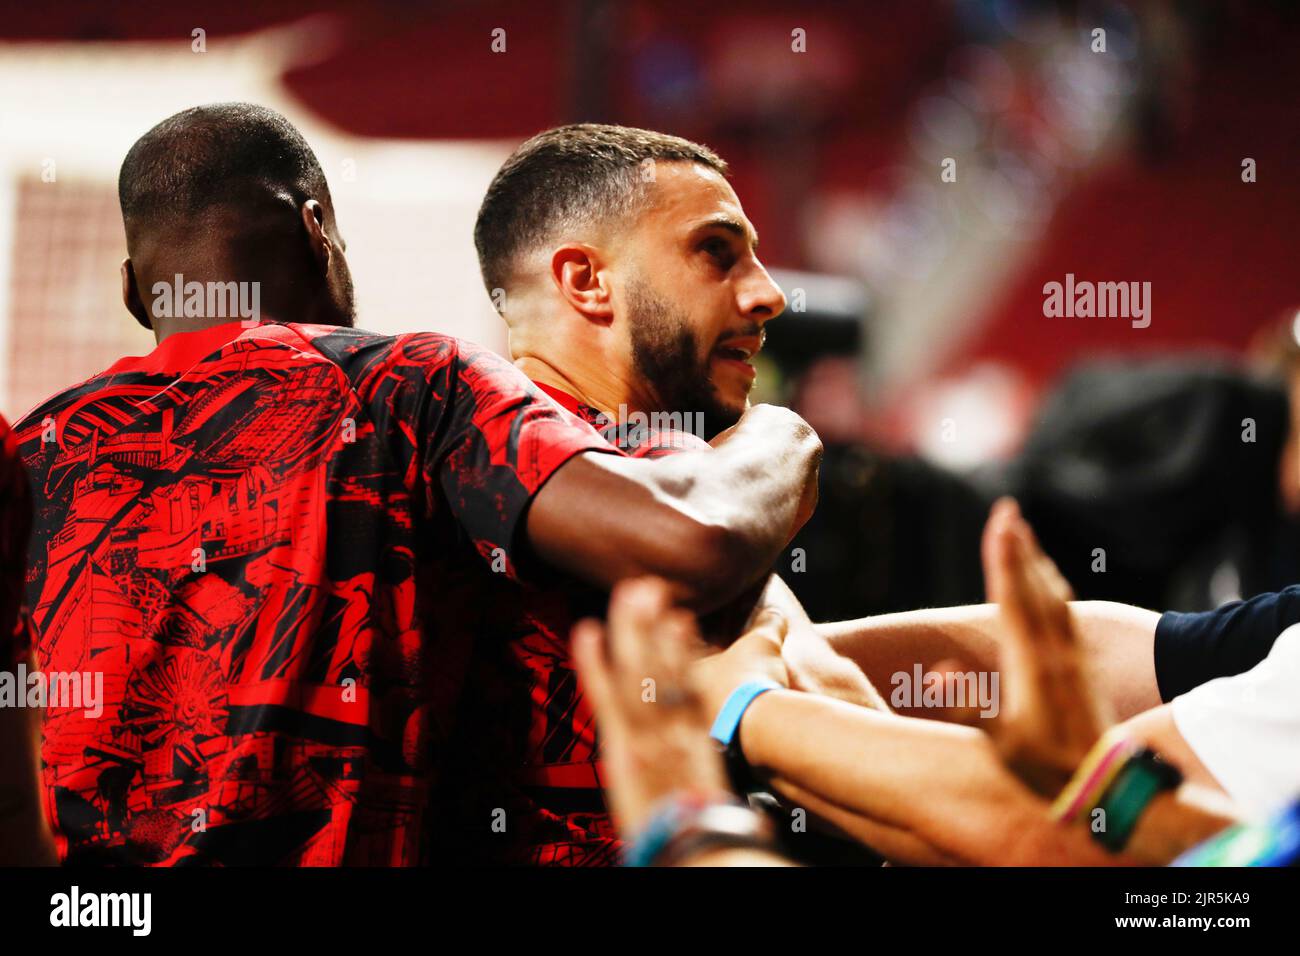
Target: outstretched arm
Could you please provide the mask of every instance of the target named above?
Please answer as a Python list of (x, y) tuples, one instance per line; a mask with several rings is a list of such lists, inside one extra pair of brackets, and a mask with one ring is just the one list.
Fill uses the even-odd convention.
[[(985, 724), (992, 735), (974, 729), (878, 713), (810, 695), (775, 689), (753, 700), (740, 725), (740, 745), (750, 764), (767, 773), (781, 792), (900, 862), (930, 864), (943, 862), (1089, 865), (1168, 861), (1175, 853), (1233, 822), (1231, 810), (1191, 784), (1156, 799), (1146, 810), (1122, 855), (1113, 855), (1092, 841), (1087, 827), (1053, 823), (1047, 809), (1106, 725), (1090, 695), (1062, 582), (1052, 579), (1031, 539), (1021, 541), (1017, 515), (1005, 506), (995, 513), (986, 536), (986, 569), (1008, 639), (1001, 713)], [(743, 674), (728, 673), (728, 653), (696, 665), (705, 698), (716, 711)]]
[(822, 445), (808, 424), (788, 409), (762, 405), (750, 409), (736, 426), (716, 438), (711, 451), (689, 452), (648, 460), (587, 453), (575, 457), (559, 469), (534, 497), (527, 516), (527, 537), (536, 555), (590, 583), (609, 587), (622, 578), (651, 574), (668, 580), (675, 599), (697, 610), (712, 610), (730, 602), (763, 576), (815, 506), (817, 469)]
[[(886, 614), (857, 620), (816, 625), (835, 650), (858, 664), (871, 682), (888, 698), (892, 675), (910, 672), (917, 663), (927, 670), (943, 660), (957, 661), (970, 670), (990, 672), (999, 669), (999, 619), (996, 605), (987, 604)], [(1154, 642), (1159, 613), (1123, 604), (1101, 601), (1075, 601), (1070, 606), (1089, 667), (1115, 713), (1123, 719), (1161, 705), (1155, 672)], [(897, 708), (898, 712), (907, 716), (934, 717), (936, 713), (920, 709)]]
[(895, 716), (791, 691), (771, 691), (757, 698), (746, 713), (741, 726), (741, 746), (750, 764), (770, 776), (776, 790), (897, 862), (910, 864), (1027, 865), (1105, 865), (1117, 862), (1080, 830), (1058, 827), (1047, 817), (1047, 805), (1003, 767), (995, 747), (984, 733), (970, 728)]
[(787, 797), (895, 861), (908, 864), (1051, 865), (1088, 866), (1164, 862), (1235, 821), (1230, 807), (1202, 788), (1190, 784), (1157, 799), (1143, 816), (1124, 855), (1113, 855), (1092, 841), (1085, 827), (1059, 825), (1048, 818), (1048, 798), (1034, 793), (1005, 767), (992, 740), (980, 730), (885, 714), (791, 691), (771, 691), (754, 701), (741, 724), (741, 745), (750, 763), (770, 775), (773, 785)]

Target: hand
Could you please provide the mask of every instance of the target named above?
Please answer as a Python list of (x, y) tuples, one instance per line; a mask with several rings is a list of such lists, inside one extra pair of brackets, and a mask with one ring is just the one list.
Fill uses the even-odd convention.
[(572, 654), (585, 693), (597, 719), (609, 807), (622, 832), (629, 835), (641, 827), (656, 804), (670, 794), (684, 790), (725, 793), (728, 787), (721, 759), (707, 736), (708, 715), (693, 685), (688, 666), (692, 648), (701, 644), (691, 613), (671, 607), (667, 583), (652, 577), (621, 582), (613, 589), (609, 611), (608, 642), (603, 625), (591, 619), (580, 622), (573, 630)]
[(711, 724), (732, 692), (742, 684), (755, 681), (772, 681), (783, 687), (790, 687), (790, 676), (782, 651), (788, 625), (786, 617), (773, 607), (764, 607), (756, 612), (744, 632), (727, 648), (699, 659), (692, 668), (692, 677)]
[(814, 429), (799, 414), (784, 406), (765, 404), (747, 405), (740, 422), (718, 434), (710, 444), (717, 446), (726, 442), (742, 424), (760, 423), (763, 432), (769, 433), (787, 430), (793, 434), (801, 447), (800, 467), (805, 468), (805, 478), (793, 523), (789, 529), (787, 541), (799, 531), (815, 511), (819, 498), (819, 468), (824, 449), (821, 440)]
[(1055, 797), (1109, 723), (1086, 674), (1084, 656), (1070, 610), (1071, 590), (1051, 560), (1044, 554), (1014, 500), (1004, 498), (995, 504), (984, 532), (982, 554), (989, 601), (998, 603), (1002, 622), (1002, 704), (998, 718), (986, 724), (1008, 767), (1042, 795)]
[[(794, 594), (779, 575), (772, 574), (762, 586), (762, 591), (750, 604), (757, 602), (758, 610), (773, 609), (785, 618), (786, 632), (781, 644), (781, 655), (787, 667), (789, 686), (799, 691), (827, 696), (853, 704), (888, 711), (885, 703), (857, 663), (836, 651), (812, 622)], [(758, 611), (752, 611), (744, 626), (735, 628), (743, 632), (755, 625)]]
[[(815, 512), (819, 499), (819, 469), (814, 469), (804, 486), (797, 511), (789, 535), (791, 539), (800, 531)], [(820, 463), (820, 451), (817, 459)]]
[(782, 654), (788, 669), (791, 689), (818, 694), (888, 713), (889, 707), (857, 663), (835, 651), (810, 622), (804, 621), (791, 625), (782, 646)]

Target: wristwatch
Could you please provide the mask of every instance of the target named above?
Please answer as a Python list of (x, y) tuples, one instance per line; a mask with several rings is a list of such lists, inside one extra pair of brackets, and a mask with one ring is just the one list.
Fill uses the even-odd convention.
[(1160, 793), (1177, 789), (1184, 777), (1177, 768), (1161, 759), (1155, 751), (1149, 748), (1142, 748), (1131, 755), (1120, 769), (1094, 808), (1103, 811), (1104, 826), (1091, 828), (1093, 839), (1112, 852), (1120, 852), (1126, 847), (1138, 822), (1151, 803)]
[(626, 849), (624, 861), (626, 866), (674, 866), (699, 853), (709, 850), (728, 848), (772, 849), (767, 820), (728, 795), (711, 795), (683, 792), (671, 796), (662, 801)]

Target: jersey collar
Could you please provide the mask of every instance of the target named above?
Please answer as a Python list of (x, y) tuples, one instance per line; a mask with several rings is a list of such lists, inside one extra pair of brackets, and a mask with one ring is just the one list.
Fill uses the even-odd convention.
[(170, 335), (146, 355), (124, 357), (109, 368), (105, 374), (115, 374), (131, 372), (160, 373), (184, 371), (202, 359), (216, 352), (248, 330), (240, 319), (229, 323), (189, 332), (180, 332)]
[(572, 413), (581, 415), (582, 404), (577, 398), (566, 392), (549, 384), (534, 380), (534, 384), (564, 408)]

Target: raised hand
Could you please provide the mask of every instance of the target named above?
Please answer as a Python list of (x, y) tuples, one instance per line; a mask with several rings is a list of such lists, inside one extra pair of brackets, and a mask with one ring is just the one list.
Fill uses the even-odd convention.
[(1001, 618), (1002, 704), (998, 718), (985, 724), (1008, 766), (1029, 785), (1046, 796), (1055, 796), (1110, 723), (1088, 677), (1085, 660), (1070, 609), (1071, 589), (1038, 542), (1013, 499), (1001, 499), (994, 505), (983, 536), (982, 553), (988, 598), (999, 606)]
[(602, 762), (611, 812), (624, 834), (637, 830), (657, 803), (670, 794), (685, 791), (726, 794), (727, 784), (721, 759), (707, 736), (708, 715), (694, 686), (688, 665), (696, 648), (703, 647), (691, 613), (671, 606), (669, 586), (659, 579), (643, 578), (622, 582), (614, 588), (610, 602), (608, 632), (597, 620), (583, 620), (573, 630), (572, 652), (585, 694), (595, 713), (600, 734)]

